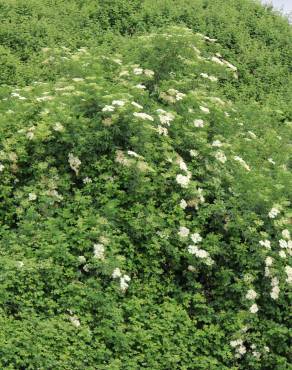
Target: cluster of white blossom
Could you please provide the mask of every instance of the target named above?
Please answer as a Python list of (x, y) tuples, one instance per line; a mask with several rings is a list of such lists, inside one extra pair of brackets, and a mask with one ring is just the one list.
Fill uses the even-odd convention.
[(279, 256), (283, 258), (286, 258), (286, 253), (291, 256), (292, 254), (292, 241), (290, 237), (290, 233), (289, 230), (286, 229), (282, 231), (282, 237), (285, 239), (281, 239), (279, 240), (279, 244), (282, 249), (282, 250), (279, 251)]
[(139, 156), (136, 152), (129, 150), (128, 149), (127, 154), (136, 158), (143, 158), (140, 154)]
[(270, 219), (271, 217), (272, 219), (276, 217), (280, 212), (280, 210), (278, 208), (274, 207), (270, 210), (270, 211), (268, 215)]
[(86, 184), (92, 183), (92, 179), (88, 177), (86, 177), (83, 179), (83, 183)]
[(218, 64), (227, 66), (230, 69), (234, 72), (237, 72), (237, 67), (233, 65), (229, 62), (223, 59), (221, 54), (220, 53), (216, 53), (215, 56), (211, 57), (211, 61), (212, 61)]
[(120, 164), (125, 166), (129, 166), (131, 163), (129, 159), (124, 155), (123, 151), (119, 150), (117, 150), (116, 153), (115, 161)]
[(198, 128), (200, 128), (204, 127), (204, 121), (201, 119), (195, 119), (193, 122), (194, 126)]
[(68, 160), (69, 164), (71, 168), (75, 173), (77, 175), (78, 175), (80, 164), (81, 166), (81, 162), (78, 157), (76, 157), (71, 153), (69, 153)]
[(258, 347), (254, 344), (252, 344), (251, 347), (252, 351), (252, 355), (257, 359), (260, 359), (261, 355), (261, 353), (255, 349)]
[(199, 156), (199, 154), (197, 150), (191, 149), (190, 152), (189, 151), (191, 157), (195, 157), (194, 158)]
[(29, 201), (33, 201), (37, 199), (37, 195), (34, 193), (29, 193), (28, 196)]
[(248, 300), (255, 300), (257, 296), (257, 292), (256, 294), (255, 290), (251, 289), (249, 289), (246, 294), (245, 298)]
[(121, 107), (125, 105), (127, 103), (123, 100), (113, 100), (112, 102), (112, 106), (116, 106)]
[(275, 300), (278, 299), (280, 291), (279, 284), (279, 279), (277, 277), (273, 277), (271, 280), (271, 283), (272, 289), (270, 294), (271, 298)]
[[(211, 258), (208, 252), (203, 249), (200, 249), (196, 244), (201, 242), (202, 238), (200, 234), (198, 233), (194, 233), (189, 236), (195, 245), (189, 245), (188, 247), (188, 251), (189, 253), (194, 255), (199, 258), (204, 259), (204, 262), (208, 265), (212, 265), (214, 262)], [(190, 231), (187, 227), (181, 226), (179, 229), (178, 235), (182, 238), (186, 238), (190, 235)]]
[(200, 76), (204, 78), (208, 79), (212, 82), (217, 82), (218, 80), (218, 78), (214, 76), (210, 75), (209, 75), (206, 73), (200, 73)]
[(187, 203), (183, 198), (180, 202), (180, 207), (183, 209), (187, 208), (188, 204)]
[(116, 107), (121, 107), (125, 105), (127, 103), (123, 100), (113, 100), (111, 104), (112, 105), (106, 105), (102, 108), (102, 112), (114, 112)]
[(250, 307), (249, 311), (250, 309), (250, 312), (254, 314), (258, 312), (258, 307), (256, 303), (255, 303)]
[(146, 86), (142, 84), (139, 84), (135, 85), (135, 87), (141, 90), (145, 90), (146, 88)]
[(182, 238), (188, 237), (188, 236), (190, 232), (190, 231), (187, 227), (181, 226), (179, 229), (178, 235)]
[(174, 120), (175, 116), (173, 114), (162, 109), (157, 109), (157, 111), (159, 115), (159, 119), (161, 123), (161, 124), (165, 125), (170, 126), (170, 122)]
[(104, 257), (105, 249), (105, 248), (103, 244), (99, 243), (93, 245), (94, 249), (94, 258), (102, 260), (104, 260), (105, 256)]
[(55, 131), (60, 132), (64, 131), (64, 127), (60, 122), (56, 122), (53, 128)]
[(227, 160), (227, 159), (223, 151), (219, 150), (214, 154), (214, 155), (216, 159), (220, 162), (224, 164)]
[(169, 103), (175, 104), (176, 102), (181, 100), (187, 95), (183, 93), (182, 93), (175, 89), (170, 88), (167, 92), (164, 92), (160, 93), (160, 98)]
[(119, 268), (115, 268), (113, 271), (112, 276), (113, 279), (119, 278), (120, 280), (120, 288), (122, 292), (126, 292), (129, 286), (129, 284), (128, 284), (131, 280), (130, 276), (126, 275), (127, 274), (122, 274), (120, 269)]
[(140, 68), (139, 65), (138, 67), (134, 67), (133, 72), (136, 75), (141, 75), (143, 74), (148, 77), (152, 78), (154, 75), (155, 74), (154, 71), (147, 69)]
[(27, 98), (23, 96), (22, 96), (18, 93), (13, 92), (12, 91), (11, 96), (20, 100), (26, 100)]
[(259, 243), (260, 245), (268, 249), (271, 249), (271, 243), (270, 241), (266, 239), (267, 240), (260, 240)]
[(236, 353), (235, 357), (238, 358), (242, 357), (246, 352), (247, 352), (246, 347), (243, 343), (244, 343), (242, 339), (236, 339), (238, 340), (234, 340), (230, 341), (230, 346), (234, 348), (235, 348)]
[(49, 95), (45, 95), (45, 96), (38, 97), (37, 96), (36, 101), (41, 102), (46, 101), (50, 101), (54, 99), (54, 97)]
[(211, 258), (209, 254), (210, 253), (203, 249), (202, 249), (195, 245), (189, 245), (188, 247), (188, 251), (189, 253), (194, 255), (199, 258), (203, 259), (206, 264), (210, 266), (213, 264), (214, 264), (214, 262)]
[(285, 265), (285, 271), (287, 275), (286, 281), (289, 285), (290, 284), (292, 283), (292, 267), (287, 265), (286, 267)]
[(247, 171), (250, 171), (250, 168), (248, 164), (239, 156), (234, 156), (234, 160), (239, 162)]
[(158, 125), (157, 129), (156, 129), (159, 135), (166, 136), (168, 136), (168, 132), (167, 128), (160, 125)]
[(29, 128), (27, 133), (26, 135), (29, 140), (32, 140), (34, 137), (35, 126), (33, 126)]
[(215, 147), (221, 147), (223, 145), (221, 141), (219, 140), (215, 140), (212, 142), (212, 146)]
[(69, 318), (73, 326), (78, 327), (80, 327), (81, 324), (79, 318), (76, 316), (70, 316)]
[(134, 117), (139, 118), (143, 120), (147, 120), (154, 121), (154, 118), (150, 115), (149, 115), (145, 113), (135, 112), (133, 113)]
[(178, 174), (176, 177), (176, 181), (181, 187), (186, 188), (188, 187), (190, 180), (190, 175), (186, 175)]
[(270, 268), (273, 264), (273, 258), (269, 256), (267, 258), (266, 256), (265, 263), (265, 277), (270, 277), (271, 275)]
[(81, 264), (85, 264), (86, 263), (86, 259), (85, 256), (81, 255), (79, 256), (78, 257), (78, 262)]
[(202, 112), (206, 114), (209, 114), (210, 112), (209, 108), (205, 107), (206, 106), (201, 106), (199, 107)]
[(135, 107), (139, 109), (143, 109), (143, 106), (134, 101), (130, 103)]

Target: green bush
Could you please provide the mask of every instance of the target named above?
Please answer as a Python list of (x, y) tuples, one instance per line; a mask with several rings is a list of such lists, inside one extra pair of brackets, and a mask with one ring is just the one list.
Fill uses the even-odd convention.
[[(110, 42), (93, 48), (48, 48), (39, 53), (39, 79), (24, 87), (3, 86), (0, 91), (1, 102), (0, 131), (0, 184), (1, 308), (0, 367), (4, 369), (213, 369), (249, 369), (282, 370), (291, 368), (289, 353), (289, 325), (291, 269), (291, 182), (291, 125), (288, 106), (271, 98), (274, 105), (256, 103), (247, 83), (241, 80), (236, 58), (231, 64), (216, 53), (223, 53), (225, 47), (185, 27), (164, 27), (154, 32), (129, 37), (109, 36)], [(244, 100), (233, 98), (232, 86), (247, 86)], [(127, 15), (134, 5), (130, 2), (115, 10)], [(115, 25), (128, 28), (125, 18), (121, 24), (115, 14)], [(268, 12), (257, 5), (258, 12)], [(103, 9), (102, 18), (107, 11), (108, 4)], [(249, 87), (258, 82), (255, 77)]]

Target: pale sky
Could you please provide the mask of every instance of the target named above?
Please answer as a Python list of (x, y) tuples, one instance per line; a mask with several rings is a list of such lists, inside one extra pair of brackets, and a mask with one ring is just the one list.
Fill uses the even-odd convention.
[(292, 0), (262, 0), (264, 4), (265, 3), (272, 3), (272, 5), (276, 8), (280, 10), (283, 10), (284, 13), (288, 13), (292, 12)]

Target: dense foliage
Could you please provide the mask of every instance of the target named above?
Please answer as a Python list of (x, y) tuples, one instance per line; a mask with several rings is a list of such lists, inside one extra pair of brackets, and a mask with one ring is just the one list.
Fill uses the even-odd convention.
[(251, 1), (120, 1), (17, 1), (1, 2), (1, 43), (0, 134), (0, 303), (0, 369), (143, 369), (226, 370), (247, 369), (280, 370), (291, 369), (291, 352), (289, 339), (292, 270), (291, 266), (292, 200), (291, 97), (291, 29), (284, 18)]

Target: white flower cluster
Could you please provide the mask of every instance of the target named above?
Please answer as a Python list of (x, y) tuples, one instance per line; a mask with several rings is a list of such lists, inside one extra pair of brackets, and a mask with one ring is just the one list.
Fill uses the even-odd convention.
[(258, 312), (258, 307), (256, 303), (255, 303), (250, 307), (249, 311), (250, 309), (250, 312), (254, 314)]
[(272, 219), (276, 217), (280, 212), (279, 209), (278, 209), (275, 207), (273, 207), (270, 211), (268, 215), (270, 219), (271, 217)]
[(112, 105), (106, 105), (102, 108), (102, 112), (112, 112), (114, 111), (116, 107), (121, 107), (125, 105), (127, 103), (123, 100), (113, 100), (111, 104)]
[(140, 154), (139, 156), (136, 152), (129, 150), (128, 149), (127, 154), (136, 158), (143, 158)]
[(115, 109), (115, 107), (111, 105), (106, 105), (102, 108), (102, 112), (113, 112)]
[(187, 208), (187, 203), (183, 198), (180, 202), (180, 207), (183, 209)]
[(22, 96), (18, 93), (13, 92), (12, 91), (11, 96), (19, 99), (20, 100), (26, 100), (26, 98)]
[(78, 175), (80, 164), (81, 166), (81, 162), (78, 157), (76, 157), (71, 153), (69, 153), (69, 157), (68, 161), (71, 168), (76, 174), (77, 175)]
[(246, 352), (247, 351), (242, 339), (236, 339), (238, 340), (234, 340), (230, 341), (230, 343), (231, 347), (235, 348), (236, 353), (236, 357), (239, 358), (243, 356)]
[(121, 270), (119, 268), (115, 268), (113, 271), (112, 276), (113, 279), (119, 278), (120, 280), (120, 288), (122, 292), (126, 292), (127, 288), (128, 290), (129, 284), (128, 284), (131, 280), (131, 278), (127, 275), (126, 274), (122, 275)]
[(242, 158), (238, 156), (234, 156), (234, 160), (239, 162), (247, 171), (250, 171), (250, 167), (249, 166)]
[(176, 162), (179, 166), (181, 170), (186, 172), (188, 174), (186, 175), (178, 174), (176, 177), (176, 181), (181, 187), (186, 188), (188, 187), (191, 177), (191, 173), (188, 169), (186, 164), (182, 158), (180, 157), (179, 157)]
[(139, 118), (143, 120), (147, 120), (154, 121), (153, 117), (152, 116), (145, 113), (134, 112), (134, 114), (133, 112), (134, 117)]
[(177, 90), (170, 88), (167, 92), (163, 92), (160, 94), (160, 98), (169, 103), (175, 104), (176, 102), (181, 100), (187, 95), (183, 93), (182, 93)]
[(76, 316), (70, 316), (69, 318), (73, 326), (74, 325), (76, 327), (80, 327), (81, 323), (80, 325), (80, 321), (78, 317)]
[(142, 84), (138, 84), (136, 85), (135, 86), (135, 87), (142, 90), (146, 89), (146, 86)]
[(34, 136), (35, 127), (33, 126), (29, 128), (27, 133), (26, 135), (29, 140), (31, 140), (35, 137)]
[(189, 153), (190, 153), (190, 156), (196, 158), (194, 157), (198, 157), (199, 154), (198, 151), (197, 151), (193, 149), (191, 149)]
[[(199, 258), (204, 259), (204, 262), (209, 266), (213, 264), (214, 262), (207, 251), (203, 249), (200, 249), (196, 244), (201, 242), (203, 240), (200, 234), (198, 233), (194, 233), (190, 235), (191, 239), (195, 245), (189, 245), (188, 247), (188, 251), (189, 253), (194, 255)], [(187, 237), (189, 234), (190, 230), (184, 227), (181, 227), (179, 233), (180, 237)]]
[(130, 103), (135, 107), (139, 109), (143, 109), (143, 106), (139, 104), (134, 101)]
[(211, 62), (212, 61), (216, 63), (221, 65), (225, 65), (234, 72), (235, 72), (237, 71), (237, 67), (233, 65), (229, 62), (223, 59), (221, 55), (222, 54), (216, 53), (216, 56), (214, 56), (211, 58)]
[(209, 108), (205, 107), (206, 106), (201, 106), (199, 107), (202, 112), (206, 114), (209, 114), (210, 112)]
[(170, 122), (174, 120), (175, 116), (173, 114), (162, 109), (157, 109), (157, 111), (159, 114), (159, 119), (161, 123), (161, 124), (165, 125), (170, 126)]
[(275, 300), (279, 298), (280, 289), (279, 286), (279, 279), (277, 277), (273, 277), (271, 281), (271, 283), (272, 289), (270, 294), (271, 298)]
[(187, 227), (181, 226), (179, 229), (178, 235), (182, 238), (188, 237), (188, 236), (190, 232), (190, 231)]
[(214, 76), (210, 75), (209, 75), (206, 73), (200, 73), (200, 76), (204, 78), (208, 79), (212, 82), (217, 82), (218, 80), (218, 78)]
[(282, 231), (282, 235), (284, 239), (290, 240), (290, 234), (289, 230), (286, 229)]
[(260, 245), (268, 249), (271, 249), (271, 243), (270, 241), (266, 239), (267, 240), (260, 240), (259, 243)]
[(60, 132), (64, 131), (64, 127), (60, 122), (56, 122), (53, 128), (55, 131)]
[(177, 101), (181, 100), (186, 96), (185, 94), (178, 91), (174, 89), (170, 89), (167, 91), (169, 95), (174, 96)]
[(157, 129), (156, 129), (159, 135), (166, 136), (168, 136), (168, 132), (167, 128), (160, 125), (158, 125)]
[(212, 142), (212, 146), (215, 147), (221, 147), (223, 145), (220, 140), (215, 140)]
[[(292, 253), (292, 241), (290, 238), (290, 234), (289, 230), (286, 229), (282, 231), (282, 236), (286, 239), (281, 239), (279, 240), (279, 244), (282, 249), (280, 252), (279, 250), (279, 256), (283, 258), (286, 258), (286, 253), (288, 253), (291, 257)], [(286, 252), (283, 250), (284, 249), (286, 250)]]
[(206, 250), (202, 249), (195, 245), (189, 245), (188, 247), (188, 251), (189, 253), (194, 255), (199, 258), (205, 259), (205, 263), (208, 265), (212, 265), (214, 263), (212, 259), (211, 259), (209, 254)]
[(273, 262), (273, 258), (269, 256), (267, 258), (266, 256), (265, 263), (265, 277), (270, 277), (270, 269), (268, 269), (272, 266)]
[(190, 175), (186, 175), (178, 174), (176, 177), (176, 181), (181, 187), (186, 188), (188, 187), (190, 180), (191, 176)]
[(201, 119), (197, 119), (193, 121), (194, 126), (198, 128), (200, 128), (204, 127), (204, 121)]
[(286, 267), (285, 265), (285, 271), (287, 275), (286, 281), (289, 285), (290, 284), (292, 283), (292, 267), (287, 265)]
[(104, 260), (105, 257), (104, 256), (105, 248), (103, 244), (99, 243), (93, 245), (94, 249), (94, 258), (102, 260)]
[(245, 296), (247, 300), (255, 300), (257, 296), (257, 292), (256, 294), (255, 290), (251, 289), (247, 291), (246, 296)]
[(3, 171), (5, 167), (1, 162), (0, 164), (0, 172), (4, 172)]
[(213, 43), (217, 41), (217, 39), (208, 37), (209, 36), (204, 35), (200, 33), (197, 33), (195, 34), (201, 37), (207, 41)]
[(144, 69), (139, 67), (135, 67), (133, 70), (133, 73), (136, 75), (142, 75), (143, 73), (148, 77), (153, 77), (154, 75), (154, 71), (148, 69)]
[(116, 154), (115, 161), (120, 164), (125, 166), (129, 166), (131, 164), (130, 159), (126, 158), (126, 157), (123, 152), (124, 151), (118, 150), (117, 149)]
[(215, 153), (215, 158), (220, 162), (224, 164), (227, 160), (227, 159), (223, 151), (219, 150)]
[(113, 100), (112, 102), (112, 106), (117, 106), (121, 107), (125, 105), (126, 103), (125, 101), (121, 100)]
[(92, 179), (88, 177), (86, 177), (83, 179), (83, 183), (86, 184), (92, 183)]
[(37, 195), (34, 193), (29, 193), (28, 196), (29, 201), (33, 201), (37, 199)]

